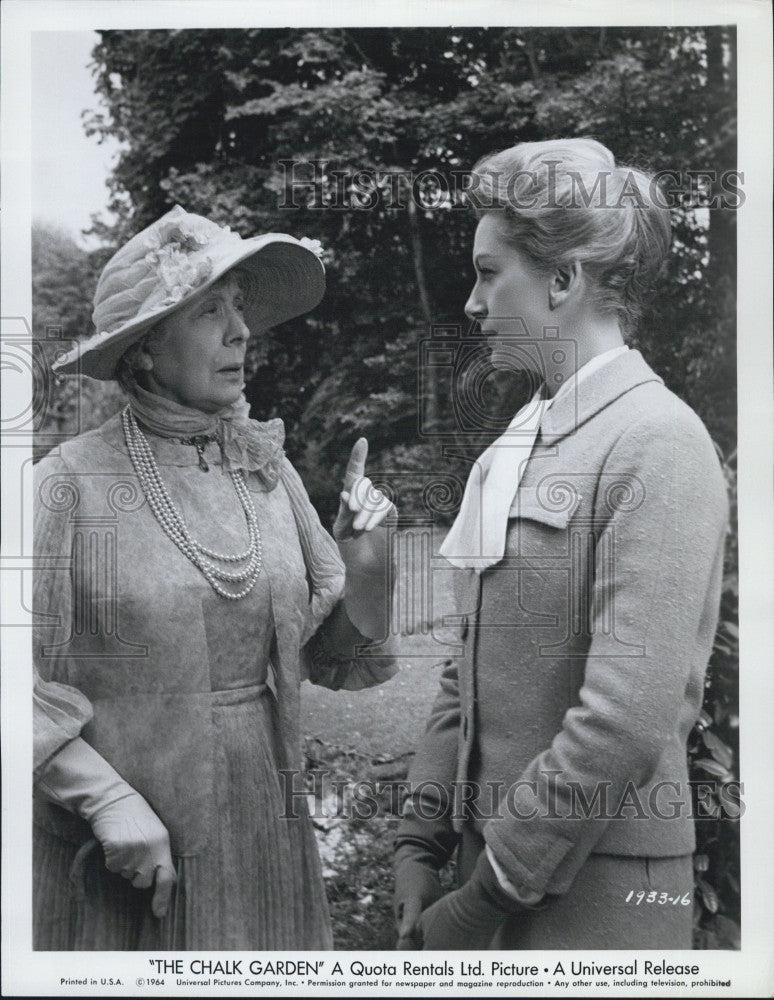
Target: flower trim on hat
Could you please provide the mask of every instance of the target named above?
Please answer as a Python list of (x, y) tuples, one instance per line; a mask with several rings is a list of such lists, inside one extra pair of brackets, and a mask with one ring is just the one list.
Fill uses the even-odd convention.
[[(176, 245), (182, 250), (189, 253), (203, 249), (209, 245), (210, 237), (203, 227), (189, 224), (184, 228), (182, 224), (173, 218), (168, 218), (150, 227), (145, 243), (150, 251), (157, 251), (168, 245)], [(170, 215), (174, 215), (174, 211)]]
[(302, 237), (299, 241), (300, 245), (313, 253), (318, 259), (322, 258), (324, 251), (321, 242), (316, 239), (311, 239), (307, 237)]
[(150, 233), (146, 244), (150, 247), (143, 260), (151, 267), (155, 267), (167, 293), (160, 305), (167, 306), (177, 303), (205, 282), (212, 275), (213, 265), (210, 256), (196, 261), (190, 260), (188, 255), (197, 253), (210, 245), (210, 236), (200, 228), (184, 228), (178, 223), (173, 222), (160, 226)]
[(205, 282), (212, 273), (213, 267), (212, 260), (208, 257), (196, 263), (189, 260), (177, 249), (164, 248), (159, 252), (164, 254), (158, 262), (159, 275), (166, 288), (168, 295), (161, 301), (163, 306), (172, 305), (180, 301)]

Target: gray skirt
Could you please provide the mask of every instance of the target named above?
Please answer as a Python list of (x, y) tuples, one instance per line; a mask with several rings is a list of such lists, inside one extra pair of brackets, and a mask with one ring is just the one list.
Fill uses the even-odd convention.
[[(654, 857), (590, 854), (566, 894), (547, 897), (541, 907), (526, 911), (503, 924), (490, 945), (492, 949), (517, 950), (590, 950), (691, 949), (693, 928), (693, 875), (692, 856)], [(483, 840), (472, 831), (465, 831), (460, 849), (459, 866), (463, 880), (468, 876), (483, 845)], [(686, 905), (667, 901), (686, 898), (691, 901)]]

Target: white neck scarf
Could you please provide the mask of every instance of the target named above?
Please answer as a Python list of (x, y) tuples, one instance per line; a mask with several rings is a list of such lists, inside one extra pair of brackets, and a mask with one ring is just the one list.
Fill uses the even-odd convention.
[(469, 475), (458, 515), (439, 551), (455, 567), (474, 570), (480, 573), (501, 561), (504, 555), (509, 513), (525, 468), (533, 450), (543, 416), (557, 398), (569, 390), (573, 384), (576, 388), (589, 375), (629, 348), (625, 344), (598, 355), (579, 369), (561, 388), (553, 398), (544, 398), (545, 386), (541, 386), (526, 406), (519, 410), (504, 433), (491, 444), (475, 462)]
[(469, 475), (458, 515), (439, 551), (455, 567), (475, 570), (480, 573), (501, 560), (504, 554), (508, 515), (525, 466), (530, 457), (542, 418), (552, 401), (543, 397), (543, 385), (526, 405), (518, 411), (503, 434), (494, 441), (475, 462)]

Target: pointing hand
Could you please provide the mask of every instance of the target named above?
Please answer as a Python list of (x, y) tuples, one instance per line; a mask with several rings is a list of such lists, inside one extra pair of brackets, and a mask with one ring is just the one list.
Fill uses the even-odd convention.
[(396, 513), (394, 505), (380, 490), (375, 489), (370, 479), (365, 476), (365, 465), (368, 453), (368, 439), (360, 437), (356, 442), (352, 449), (345, 473), (338, 514), (333, 527), (334, 537), (339, 541), (358, 538), (365, 532), (369, 532), (385, 521), (388, 516)]

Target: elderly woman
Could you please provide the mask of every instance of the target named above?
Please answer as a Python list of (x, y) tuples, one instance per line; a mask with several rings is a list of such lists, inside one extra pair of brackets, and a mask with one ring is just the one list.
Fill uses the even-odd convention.
[[(400, 948), (691, 948), (694, 834), (685, 741), (699, 712), (718, 611), (727, 511), (724, 483), (712, 442), (699, 419), (625, 342), (669, 247), (670, 217), (649, 177), (616, 164), (611, 153), (595, 140), (573, 139), (521, 144), (482, 160), (473, 171), (471, 194), (478, 220), (473, 250), (476, 282), (465, 308), (491, 346), (493, 364), (526, 370), (533, 378), (534, 397), (472, 467), (460, 512), (440, 552), (459, 570), (462, 613), (466, 621), (463, 656), (446, 672), (410, 776), (412, 787), (396, 843), (396, 905)], [(437, 872), (458, 844), (459, 888), (443, 896)]]
[(126, 408), (99, 428), (68, 441), (36, 466), (35, 609), (40, 624), (35, 640), (34, 946), (39, 949), (315, 949), (332, 947), (330, 923), (310, 819), (291, 808), (278, 771), (299, 768), (299, 680), (355, 689), (381, 682), (395, 672), (389, 662), (364, 656), (369, 638), (384, 634), (389, 597), (385, 518), (392, 506), (371, 492), (363, 474), (367, 445), (362, 439), (353, 448), (334, 532), (339, 547), (323, 528), (296, 473), (283, 453), (283, 422), (250, 420), (242, 391), (248, 337), (313, 308), (324, 294), (324, 273), (317, 244), (276, 233), (247, 240), (178, 206), (122, 247), (105, 267), (97, 287), (93, 319), (98, 333), (57, 363), (61, 371), (120, 381), (129, 396)]

